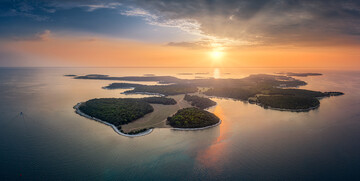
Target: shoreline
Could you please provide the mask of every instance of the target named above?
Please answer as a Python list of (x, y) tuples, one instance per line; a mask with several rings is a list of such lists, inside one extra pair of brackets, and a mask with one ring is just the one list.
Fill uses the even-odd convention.
[(117, 88), (109, 88), (106, 86), (102, 86), (104, 87), (100, 87), (103, 89), (108, 90), (123, 89), (133, 89), (136, 87), (131, 87)]
[(98, 122), (102, 123), (113, 128), (114, 131), (120, 135), (127, 137), (132, 137), (130, 138), (144, 136), (150, 134), (153, 130), (153, 128), (151, 128), (143, 132), (136, 134), (127, 134), (122, 132), (114, 125), (110, 123), (106, 122), (94, 117), (92, 117), (86, 114), (81, 111), (80, 112), (79, 106), (84, 102), (79, 102), (81, 103), (77, 103), (73, 108), (75, 109), (75, 112), (81, 116), (82, 116), (89, 119), (94, 120)]
[(166, 97), (166, 95), (158, 93), (143, 92), (128, 92), (126, 91), (119, 94), (130, 95), (137, 95), (135, 94), (142, 95), (153, 95), (162, 97)]
[[(147, 135), (151, 133), (155, 128), (151, 128), (143, 132), (141, 132), (137, 134), (127, 134), (120, 131), (116, 126), (112, 124), (97, 118), (91, 116), (84, 113), (79, 109), (80, 105), (84, 103), (85, 102), (79, 102), (81, 103), (77, 103), (73, 108), (75, 109), (75, 113), (79, 114), (79, 115), (84, 117), (101, 123), (111, 127), (116, 133), (122, 136), (133, 138), (134, 137), (138, 137)], [(171, 130), (178, 131), (194, 131), (207, 129), (218, 126), (219, 125), (223, 122), (221, 121), (223, 120), (219, 119), (219, 122), (213, 125), (208, 126), (199, 128), (178, 128), (172, 127), (168, 128)], [(208, 110), (217, 105), (214, 105), (204, 110), (208, 111)]]
[[(314, 110), (320, 107), (320, 104), (316, 106), (305, 109), (289, 109), (281, 108), (269, 107), (271, 106), (266, 107), (260, 103), (256, 102), (250, 102), (249, 100), (245, 100), (230, 98), (225, 97), (209, 96), (211, 98), (216, 98), (220, 99), (236, 101), (240, 101), (244, 103), (254, 104), (263, 108), (263, 109), (267, 109), (279, 111), (296, 112), (307, 112), (313, 110)], [(330, 97), (328, 96), (325, 96), (321, 97), (315, 97), (320, 100), (320, 99)]]
[(316, 106), (305, 109), (291, 109), (279, 108), (269, 107), (271, 106), (266, 107), (263, 105), (259, 103), (254, 103), (257, 105), (265, 109), (269, 109), (279, 111), (297, 112), (310, 112), (308, 111), (314, 110), (320, 107), (320, 104)]
[(199, 128), (176, 128), (172, 127), (171, 130), (180, 131), (193, 131), (202, 130), (218, 126), (219, 125), (223, 122), (221, 121), (223, 120), (219, 119), (219, 122), (213, 125), (208, 126)]

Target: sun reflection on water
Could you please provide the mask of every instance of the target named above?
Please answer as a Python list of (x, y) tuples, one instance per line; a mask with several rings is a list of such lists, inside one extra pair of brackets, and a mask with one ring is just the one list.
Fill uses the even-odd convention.
[(222, 167), (219, 161), (222, 159), (222, 155), (227, 147), (227, 142), (223, 141), (226, 140), (227, 135), (226, 133), (229, 128), (229, 125), (224, 120), (225, 116), (223, 112), (223, 110), (221, 106), (217, 105), (214, 110), (213, 113), (217, 116), (222, 120), (222, 122), (219, 126), (220, 128), (219, 132), (219, 136), (214, 140), (210, 146), (203, 150), (199, 151), (197, 155), (197, 159), (201, 165), (208, 168), (212, 168), (216, 171), (221, 171)]
[(215, 68), (213, 74), (213, 78), (218, 79), (220, 78), (220, 70), (217, 68)]

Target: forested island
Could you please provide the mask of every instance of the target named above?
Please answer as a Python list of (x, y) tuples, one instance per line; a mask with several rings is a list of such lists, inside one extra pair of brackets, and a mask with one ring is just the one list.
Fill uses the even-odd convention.
[(257, 103), (261, 106), (265, 107), (266, 108), (273, 108), (283, 110), (289, 110), (306, 111), (310, 109), (314, 109), (317, 108), (320, 104), (319, 100), (317, 98), (308, 96), (302, 97), (304, 96), (299, 96), (279, 95), (269, 95), (265, 96), (258, 96), (257, 99)]
[(288, 76), (294, 76), (301, 77), (316, 76), (320, 76), (323, 74), (319, 73), (300, 73), (288, 72), (284, 72), (286, 73), (280, 72), (282, 73), (276, 73), (278, 74), (282, 74)]
[(175, 105), (177, 103), (174, 99), (170, 98), (162, 97), (145, 97), (147, 98), (142, 98), (138, 100), (142, 100), (148, 103), (155, 104), (171, 105)]
[(179, 128), (201, 128), (217, 124), (220, 120), (218, 117), (211, 113), (198, 108), (192, 107), (190, 108), (186, 108), (179, 110), (176, 114), (171, 117), (168, 117), (168, 122), (172, 127)]
[[(78, 109), (85, 117), (89, 116), (90, 118), (99, 119), (114, 126), (124, 133), (122, 126), (126, 129), (126, 134), (140, 134), (149, 130), (154, 126), (166, 127), (170, 126), (178, 129), (183, 128), (192, 129), (205, 128), (220, 124), (219, 118), (204, 109), (214, 106), (217, 103), (206, 97), (229, 98), (253, 103), (266, 108), (284, 111), (309, 111), (320, 106), (320, 99), (324, 97), (337, 96), (343, 95), (345, 93), (331, 91), (325, 92), (315, 91), (296, 88), (307, 84), (305, 82), (286, 75), (276, 75), (258, 74), (239, 79), (216, 79), (212, 78), (192, 79), (181, 79), (169, 76), (158, 76), (150, 75), (146, 76), (118, 77), (112, 77), (105, 75), (92, 74), (84, 76), (74, 76), (75, 79), (91, 79), (102, 80), (133, 81), (137, 82), (146, 81), (158, 82), (158, 85), (146, 85), (134, 83), (113, 83), (102, 88), (109, 89), (133, 89), (122, 92), (125, 94), (155, 94), (159, 96), (155, 97), (139, 98), (134, 99), (126, 98), (113, 98), (93, 99), (79, 105)], [(293, 76), (313, 76), (318, 74), (312, 73), (297, 73)]]
[[(209, 88), (201, 93), (208, 96), (212, 96), (228, 98), (245, 101), (269, 108), (279, 108), (279, 109), (295, 111), (297, 110), (306, 111), (319, 106), (320, 102), (314, 100), (325, 97), (344, 95), (340, 92), (323, 92), (291, 88), (306, 85), (306, 82), (294, 78), (290, 76), (261, 74), (253, 75), (240, 79), (215, 79), (211, 78), (197, 79), (180, 79), (175, 77), (167, 76), (118, 77), (110, 77), (106, 75), (91, 74), (84, 76), (77, 76), (76, 79), (89, 79), (112, 80), (143, 81), (156, 81), (162, 83), (168, 83), (168, 85), (144, 85), (138, 84), (116, 83), (110, 84), (107, 88), (115, 89), (116, 88), (133, 88), (135, 89), (123, 92), (128, 94), (137, 93), (147, 93), (165, 95), (170, 95), (187, 94), (197, 92), (199, 87), (205, 87)], [(188, 96), (185, 98), (195, 106), (202, 108), (207, 107), (204, 99)], [(322, 75), (318, 73), (295, 73), (289, 72), (283, 74), (297, 76), (309, 76)], [(301, 105), (294, 105), (294, 99), (301, 103)], [(265, 98), (263, 96), (271, 96)]]
[(121, 125), (126, 124), (130, 122), (140, 118), (144, 116), (144, 115), (153, 111), (153, 107), (148, 103), (139, 99), (132, 99), (103, 98), (99, 99), (94, 99), (87, 101), (79, 106), (79, 110), (84, 113), (92, 117), (95, 117), (102, 120), (112, 124), (116, 126), (117, 128), (121, 129)]
[(191, 103), (191, 105), (197, 107), (201, 109), (206, 109), (208, 108), (216, 105), (216, 102), (215, 102), (208, 98), (198, 96), (194, 95), (190, 95), (186, 94), (184, 98), (184, 100), (185, 100)]
[(123, 93), (128, 94), (147, 93), (158, 94), (167, 96), (170, 95), (176, 95), (180, 94), (193, 93), (198, 91), (197, 87), (192, 85), (186, 84), (176, 84), (174, 85), (158, 85), (146, 86), (148, 85), (138, 86), (136, 87), (132, 90), (126, 91)]
[(92, 99), (85, 102), (81, 104), (78, 108), (81, 112), (91, 117), (94, 117), (111, 124), (118, 128), (121, 132), (121, 125), (127, 124), (142, 117), (147, 114), (153, 112), (153, 108), (150, 104), (154, 104), (173, 105), (177, 103), (174, 99), (170, 98), (162, 97), (148, 97), (146, 98), (108, 98)]
[(111, 84), (102, 88), (107, 89), (126, 89), (133, 88), (141, 86), (145, 86), (140, 84), (124, 83), (113, 83)]

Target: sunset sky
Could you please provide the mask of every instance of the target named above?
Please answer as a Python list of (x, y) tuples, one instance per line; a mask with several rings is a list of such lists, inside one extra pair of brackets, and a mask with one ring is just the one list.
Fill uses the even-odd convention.
[(17, 66), (48, 67), (56, 66), (67, 67), (93, 67), (97, 66), (106, 67), (314, 67), (360, 69), (360, 1), (350, 0), (339, 1), (331, 0), (240, 0), (236, 1), (196, 0), (183, 1), (167, 0), (148, 1), (142, 0), (126, 1), (106, 0), (102, 1), (82, 0), (73, 1), (65, 0), (42, 1), (38, 0), (21, 1), (13, 0), (1, 0), (0, 5), (0, 66), (9, 67)]

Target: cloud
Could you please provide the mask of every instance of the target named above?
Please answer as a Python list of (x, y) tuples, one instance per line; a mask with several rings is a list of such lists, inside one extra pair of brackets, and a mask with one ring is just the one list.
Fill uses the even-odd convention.
[(50, 8), (41, 8), (42, 10), (48, 13), (55, 13), (56, 11), (56, 9)]
[(79, 7), (83, 7), (87, 8), (87, 11), (91, 12), (98, 9), (114, 9), (122, 5), (120, 4), (122, 3), (118, 3), (114, 2), (113, 3), (109, 3), (105, 4), (107, 3), (99, 4), (93, 4), (79, 5)]
[[(323, 0), (295, 0), (291, 1), (279, 0), (255, 0), (221, 1), (185, 0), (181, 1), (167, 0), (147, 1), (149, 0), (136, 0), (130, 5), (136, 7), (138, 12), (147, 12), (144, 14), (140, 14), (152, 24), (159, 25), (166, 25), (169, 21), (170, 27), (177, 27), (191, 33), (198, 33), (206, 37), (215, 37), (221, 39), (230, 39), (252, 45), (272, 45), (276, 44), (283, 45), (309, 45), (321, 42), (325, 44), (329, 43), (360, 43), (360, 1), (355, 1), (349, 0), (339, 1), (331, 0), (327, 1)], [(139, 14), (133, 13), (128, 15), (138, 16)]]
[(36, 39), (38, 40), (45, 41), (50, 40), (50, 39), (52, 35), (50, 30), (45, 30), (44, 32), (37, 34), (36, 35)]
[[(49, 20), (48, 13), (54, 13), (61, 9), (80, 8), (90, 13), (99, 9), (106, 9), (117, 10), (121, 15), (141, 17), (149, 24), (157, 26), (177, 28), (185, 32), (198, 36), (200, 38), (191, 42), (172, 42), (168, 44), (172, 46), (177, 45), (196, 46), (200, 44), (203, 46), (202, 39), (207, 39), (211, 40), (213, 44), (218, 44), (222, 46), (234, 46), (274, 45), (297, 46), (319, 46), (332, 44), (339, 45), (360, 44), (360, 1), (350, 0), (238, 0), (213, 0), (209, 1), (201, 0), (93, 0), (56, 0), (50, 1), (40, 0), (36, 3), (29, 4), (24, 1), (18, 3), (12, 4), (10, 10), (1, 14), (8, 16), (19, 16), (28, 17), (38, 21), (45, 21)], [(43, 8), (40, 12), (36, 11), (39, 7)]]
[(11, 40), (18, 41), (47, 41), (52, 39), (53, 35), (53, 33), (49, 30), (44, 30), (44, 31), (27, 36), (16, 36), (11, 38)]
[(49, 17), (35, 14), (31, 13), (33, 12), (28, 12), (20, 11), (16, 9), (11, 9), (11, 10), (0, 15), (2, 16), (9, 17), (14, 16), (18, 16), (30, 18), (36, 21), (44, 21), (49, 20)]
[(229, 46), (240, 45), (248, 45), (252, 42), (240, 41), (234, 41), (228, 38), (221, 38), (211, 35), (207, 34), (201, 30), (201, 24), (197, 20), (189, 18), (184, 18), (172, 19), (162, 15), (153, 14), (143, 9), (133, 7), (126, 10), (121, 11), (121, 15), (132, 16), (143, 17), (147, 22), (149, 24), (157, 26), (166, 27), (178, 28), (181, 30), (197, 36), (201, 38), (201, 40), (194, 41), (188, 42), (170, 42), (166, 45), (175, 46), (197, 48), (216, 48)]
[(150, 12), (143, 9), (137, 8), (129, 8), (129, 9), (121, 11), (121, 15), (143, 17), (149, 24), (158, 26), (167, 27), (173, 27), (178, 28), (186, 32), (192, 33), (193, 34), (202, 35), (203, 33), (199, 30), (200, 28), (200, 24), (196, 21), (192, 19), (184, 19), (186, 18), (178, 19), (170, 19), (164, 16), (160, 16), (155, 14), (150, 13)]
[(3, 11), (0, 15), (0, 16), (7, 17), (17, 16), (30, 18), (36, 21), (45, 21), (49, 20), (49, 17), (43, 15), (39, 15), (35, 13), (35, 8), (31, 4), (24, 2), (15, 2), (10, 6), (11, 8), (4, 10)]
[(194, 49), (205, 49), (222, 50), (227, 48), (231, 48), (241, 46), (248, 46), (252, 45), (247, 42), (237, 41), (229, 39), (221, 39), (214, 37), (210, 37), (212, 38), (203, 38), (199, 40), (192, 41), (172, 42), (167, 43), (168, 46), (172, 46), (183, 47)]
[(168, 46), (172, 46), (183, 47), (191, 48), (204, 49), (211, 48), (211, 43), (208, 41), (194, 41), (192, 42), (171, 42), (167, 43)]

